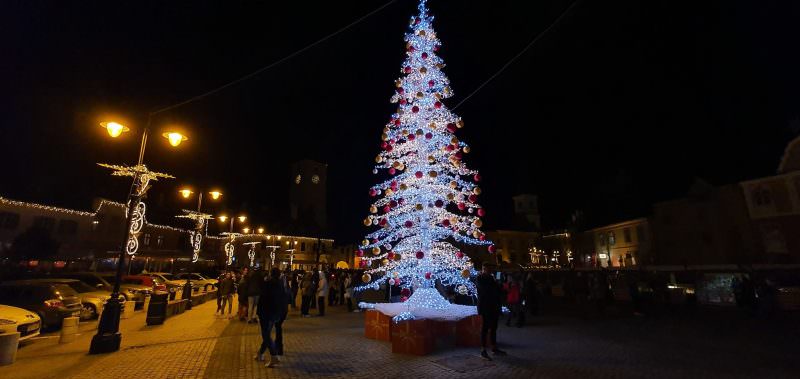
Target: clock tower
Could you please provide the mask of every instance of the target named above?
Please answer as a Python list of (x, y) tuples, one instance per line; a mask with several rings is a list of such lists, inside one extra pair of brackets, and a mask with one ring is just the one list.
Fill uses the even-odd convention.
[(293, 163), (291, 167), (290, 198), (290, 217), (292, 222), (309, 233), (322, 233), (327, 230), (327, 164), (309, 160), (304, 160)]

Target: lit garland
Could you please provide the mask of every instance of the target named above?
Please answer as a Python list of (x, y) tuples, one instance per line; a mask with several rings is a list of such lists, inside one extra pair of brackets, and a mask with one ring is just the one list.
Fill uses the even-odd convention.
[[(367, 236), (357, 253), (367, 270), (362, 279), (365, 284), (355, 289), (378, 288), (382, 282), (401, 287), (401, 293), (410, 307), (439, 309), (450, 304), (433, 288), (437, 280), (446, 286), (455, 286), (460, 290), (474, 295), (475, 289), (470, 277), (476, 273), (468, 257), (450, 243), (455, 242), (471, 245), (489, 245), (489, 252), (494, 252), (495, 248), (480, 229), (485, 211), (476, 203), (481, 190), (476, 184), (481, 178), (477, 171), (468, 169), (462, 159), (471, 149), (454, 135), (463, 125), (462, 120), (448, 110), (441, 101), (452, 96), (448, 78), (442, 72), (443, 60), (436, 55), (440, 45), (431, 24), (433, 20), (422, 0), (418, 6), (419, 15), (411, 19), (411, 31), (405, 35), (407, 57), (401, 70), (405, 76), (396, 81), (397, 90), (390, 100), (400, 105), (382, 132), (382, 152), (375, 159), (377, 164), (374, 173), (385, 171), (390, 178), (370, 189), (370, 197), (383, 196), (374, 202), (364, 225), (381, 227)], [(371, 268), (374, 261), (381, 263), (379, 267)]]

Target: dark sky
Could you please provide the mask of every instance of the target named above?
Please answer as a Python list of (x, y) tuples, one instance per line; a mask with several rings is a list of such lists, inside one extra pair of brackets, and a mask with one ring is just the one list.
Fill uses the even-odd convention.
[[(568, 16), (505, 72), (456, 111), (467, 122), (459, 137), (474, 147), (466, 163), (482, 171), (485, 181), (481, 202), (488, 210), (486, 229), (506, 227), (512, 211), (511, 196), (525, 191), (539, 194), (546, 226), (557, 226), (576, 208), (584, 211), (590, 224), (646, 215), (652, 202), (681, 197), (696, 176), (718, 185), (774, 173), (786, 143), (800, 132), (800, 63), (797, 46), (800, 27), (797, 1), (581, 1)], [(138, 142), (133, 132), (120, 141), (106, 139), (96, 122), (109, 115), (126, 118), (135, 132), (142, 129), (147, 111), (184, 100), (271, 63), (337, 29), (385, 3), (381, 1), (190, 2), (55, 2), (5, 1), (0, 7), (0, 160), (3, 168), (0, 196), (84, 209), (95, 196), (123, 200), (129, 181), (110, 177), (94, 162), (133, 162)], [(252, 79), (155, 118), (154, 131), (173, 122), (185, 126), (192, 138), (178, 150), (168, 150), (159, 138), (149, 145), (146, 161), (151, 168), (175, 174), (179, 180), (155, 183), (150, 198), (163, 198), (163, 208), (180, 207), (174, 191), (179, 184), (219, 185), (226, 194), (224, 208), (247, 210), (259, 224), (274, 225), (286, 218), (289, 162), (307, 157), (329, 163), (331, 235), (346, 242), (359, 240), (364, 232), (361, 222), (370, 204), (366, 189), (378, 179), (370, 173), (382, 128), (395, 107), (388, 102), (404, 56), (403, 36), (416, 2), (400, 0), (341, 34)], [(572, 2), (557, 0), (515, 1), (431, 0), (430, 4), (455, 96), (447, 102), (451, 107), (471, 92), (546, 27)]]

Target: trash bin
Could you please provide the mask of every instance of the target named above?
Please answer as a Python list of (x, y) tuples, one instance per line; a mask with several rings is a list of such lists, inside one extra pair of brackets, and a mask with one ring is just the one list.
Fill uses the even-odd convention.
[(76, 340), (79, 329), (79, 317), (67, 317), (63, 319), (62, 324), (59, 343), (67, 343), (72, 342)]
[(165, 293), (154, 293), (151, 297), (147, 313), (146, 322), (147, 325), (158, 325), (163, 324), (166, 318), (167, 307), (168, 299), (167, 301), (168, 295)]
[(169, 300), (171, 301), (176, 299), (177, 293), (177, 288), (171, 288), (169, 291)]
[(19, 344), (19, 340), (21, 333), (17, 332), (13, 332), (15, 333), (0, 334), (0, 366), (5, 365), (9, 365), (14, 363), (16, 357), (17, 349)]

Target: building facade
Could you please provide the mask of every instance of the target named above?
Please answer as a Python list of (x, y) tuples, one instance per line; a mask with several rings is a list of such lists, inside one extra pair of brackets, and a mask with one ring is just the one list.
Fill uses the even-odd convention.
[(632, 267), (642, 264), (650, 264), (652, 254), (651, 249), (652, 239), (649, 221), (645, 218), (636, 219), (599, 227), (584, 232), (592, 242), (593, 251), (589, 253), (582, 251), (579, 258), (583, 262), (587, 262), (596, 267)]

